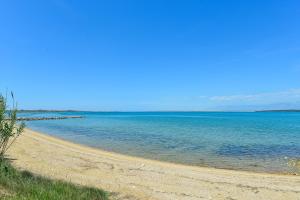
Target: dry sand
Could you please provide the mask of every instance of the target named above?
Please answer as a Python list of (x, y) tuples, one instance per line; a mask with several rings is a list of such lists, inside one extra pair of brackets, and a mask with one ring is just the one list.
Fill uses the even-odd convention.
[(9, 156), (14, 159), (13, 164), (19, 168), (28, 170), (41, 175), (53, 178), (65, 180), (84, 185), (99, 187), (111, 192), (113, 192), (113, 199), (170, 200), (223, 199), (232, 200), (236, 199), (247, 200), (257, 200), (261, 199), (270, 200), (300, 200), (300, 176), (267, 174), (199, 167), (187, 166), (144, 159), (117, 154), (83, 146), (52, 137), (26, 129), (25, 133), (21, 136), (9, 151)]

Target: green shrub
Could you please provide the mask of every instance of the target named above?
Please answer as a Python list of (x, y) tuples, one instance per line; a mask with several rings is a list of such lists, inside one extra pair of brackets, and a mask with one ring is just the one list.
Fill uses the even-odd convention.
[(17, 105), (15, 102), (13, 93), (11, 93), (12, 102), (12, 106), (9, 110), (7, 103), (7, 98), (2, 96), (0, 93), (0, 160), (3, 160), (4, 156), (6, 152), (11, 146), (15, 141), (18, 136), (22, 133), (25, 127), (24, 123), (17, 124)]

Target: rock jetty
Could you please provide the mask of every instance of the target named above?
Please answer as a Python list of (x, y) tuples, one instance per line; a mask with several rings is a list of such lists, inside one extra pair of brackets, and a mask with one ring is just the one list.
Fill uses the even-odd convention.
[(56, 120), (69, 119), (80, 118), (84, 118), (81, 116), (58, 116), (56, 117), (20, 117), (16, 119), (19, 121), (28, 121), (43, 120)]

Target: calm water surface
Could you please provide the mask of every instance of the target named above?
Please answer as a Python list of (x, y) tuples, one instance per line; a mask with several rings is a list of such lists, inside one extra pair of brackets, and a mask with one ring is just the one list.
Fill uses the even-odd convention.
[(220, 168), (238, 169), (265, 172), (296, 173), (300, 170), (294, 165), (300, 158), (300, 112), (245, 113), (240, 112), (136, 112), (121, 113), (117, 112), (62, 112), (58, 113), (22, 113), (21, 116), (39, 116), (82, 115), (84, 119), (75, 119), (40, 121), (31, 121), (26, 123), (29, 128), (78, 143), (124, 154), (191, 165), (208, 166)]

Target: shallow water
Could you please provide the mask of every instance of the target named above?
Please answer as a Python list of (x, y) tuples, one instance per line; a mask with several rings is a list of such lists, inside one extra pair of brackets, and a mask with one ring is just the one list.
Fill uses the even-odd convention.
[(75, 142), (115, 152), (136, 156), (192, 165), (207, 166), (221, 168), (238, 169), (263, 172), (298, 173), (299, 169), (293, 163), (300, 159), (300, 112), (272, 112), (268, 113), (234, 112), (118, 112), (62, 112), (58, 113), (22, 113), (21, 116), (80, 115), (86, 117), (82, 119), (75, 119), (40, 121), (27, 121), (27, 126), (32, 129)]

